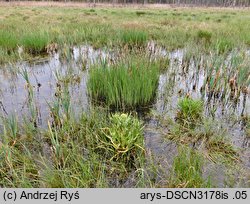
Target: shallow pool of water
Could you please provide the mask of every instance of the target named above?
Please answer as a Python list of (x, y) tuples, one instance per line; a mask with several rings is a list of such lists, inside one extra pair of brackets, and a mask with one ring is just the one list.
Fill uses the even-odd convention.
[[(56, 100), (58, 88), (62, 84), (67, 85), (69, 91), (72, 111), (77, 115), (83, 111), (87, 112), (90, 107), (87, 91), (87, 82), (89, 65), (105, 60), (111, 62), (116, 60), (116, 53), (101, 49), (95, 50), (90, 46), (87, 45), (79, 47), (75, 47), (71, 49), (72, 54), (67, 60), (60, 57), (60, 53), (56, 53), (45, 59), (33, 62), (22, 62), (12, 65), (6, 65), (0, 69), (0, 114), (5, 117), (15, 114), (19, 116), (19, 121), (30, 115), (29, 104), (29, 90), (27, 87), (27, 82), (24, 78), (23, 74), (26, 69), (34, 95), (34, 101), (38, 116), (38, 126), (43, 127), (47, 127), (47, 121), (50, 120), (50, 110), (48, 105)], [(164, 118), (166, 116), (174, 120), (176, 115), (178, 100), (188, 95), (190, 97), (203, 100), (205, 106), (204, 115), (213, 117), (218, 120), (222, 121), (223, 127), (228, 129), (233, 144), (237, 147), (242, 148), (241, 154), (241, 158), (245, 167), (250, 169), (250, 147), (249, 138), (247, 138), (241, 121), (241, 116), (249, 116), (250, 112), (250, 105), (249, 94), (241, 94), (237, 103), (229, 98), (229, 91), (224, 98), (221, 96), (211, 97), (205, 88), (201, 91), (202, 87), (206, 87), (207, 72), (201, 66), (197, 71), (197, 67), (191, 61), (188, 70), (183, 65), (185, 50), (177, 50), (173, 52), (168, 52), (164, 49), (149, 42), (148, 49), (155, 57), (165, 57), (169, 58), (169, 67), (162, 72), (159, 78), (159, 84), (156, 102), (152, 111)], [(145, 121), (145, 140), (147, 151), (155, 155), (166, 169), (171, 165), (173, 158), (177, 153), (177, 148), (175, 143), (165, 140), (165, 136), (168, 130), (160, 127), (156, 118), (147, 118)]]

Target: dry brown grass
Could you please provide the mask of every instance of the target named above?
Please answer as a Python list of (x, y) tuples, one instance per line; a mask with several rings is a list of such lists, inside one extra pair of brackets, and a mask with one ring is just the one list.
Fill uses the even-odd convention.
[(0, 6), (29, 6), (33, 7), (34, 6), (39, 7), (37, 6), (44, 7), (81, 7), (85, 8), (92, 7), (130, 7), (140, 7), (144, 6), (140, 4), (135, 4), (131, 5), (127, 4), (126, 5), (122, 4), (117, 4), (103, 3), (99, 3), (93, 4), (95, 3), (74, 2), (59, 2), (45, 1), (47, 2), (41, 1), (16, 1), (10, 2), (0, 1)]
[[(73, 7), (88, 8), (92, 7), (103, 8), (110, 8), (114, 7), (115, 8), (119, 8), (123, 7), (139, 9), (139, 8), (160, 9), (176, 8), (177, 9), (189, 9), (200, 8), (200, 6), (198, 7), (190, 5), (186, 5), (182, 4), (180, 5), (172, 4), (174, 5), (168, 4), (145, 4), (147, 5), (141, 4), (120, 4), (102, 3), (98, 3), (94, 4), (94, 3), (74, 2), (61, 2), (45, 1), (47, 2), (41, 1), (16, 1), (10, 2), (0, 1), (0, 6), (14, 6), (35, 7)], [(245, 9), (249, 11), (250, 7), (226, 7), (228, 8), (222, 7), (211, 7), (214, 9), (218, 10), (222, 10), (227, 9), (225, 10)], [(208, 7), (204, 6), (203, 8), (205, 9)]]

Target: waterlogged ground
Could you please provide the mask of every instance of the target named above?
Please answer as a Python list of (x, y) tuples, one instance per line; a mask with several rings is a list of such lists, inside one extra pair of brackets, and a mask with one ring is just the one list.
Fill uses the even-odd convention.
[[(235, 101), (230, 96), (231, 91), (222, 88), (223, 92), (212, 95), (208, 87), (208, 72), (202, 68), (204, 60), (201, 55), (199, 67), (194, 61), (189, 60), (187, 65), (184, 59), (186, 49), (181, 49), (169, 52), (162, 48), (157, 46), (153, 42), (149, 42), (147, 48), (147, 52), (151, 53), (152, 58), (156, 57), (169, 59), (169, 66), (164, 69), (160, 75), (157, 98), (150, 114), (143, 118), (145, 122), (145, 139), (148, 155), (154, 157), (156, 162), (167, 172), (170, 168), (174, 157), (177, 153), (177, 145), (172, 141), (166, 139), (169, 129), (167, 125), (162, 125), (162, 120), (170, 120), (175, 121), (177, 109), (178, 100), (186, 96), (196, 99), (202, 99), (205, 104), (204, 116), (213, 118), (215, 128), (220, 129), (225, 129), (229, 132), (229, 137), (234, 146), (238, 148), (241, 168), (240, 175), (232, 174), (239, 186), (244, 186), (249, 185), (247, 179), (250, 169), (250, 139), (246, 135), (243, 118), (249, 116), (250, 112), (250, 93), (240, 93), (239, 100)], [(48, 57), (30, 62), (22, 62), (15, 64), (2, 65), (0, 72), (0, 112), (3, 117), (7, 117), (13, 114), (18, 115), (19, 121), (31, 117), (29, 95), (32, 88), (33, 96), (33, 103), (38, 114), (37, 125), (42, 128), (47, 127), (48, 120), (51, 120), (49, 105), (53, 103), (56, 99), (58, 94), (64, 87), (68, 88), (70, 95), (70, 108), (76, 116), (83, 111), (87, 113), (91, 106), (88, 98), (87, 89), (88, 70), (91, 64), (100, 62), (106, 60), (111, 63), (117, 59), (121, 53), (116, 51), (110, 51), (106, 49), (96, 49), (87, 45), (79, 47), (74, 47), (64, 52), (63, 50), (57, 53), (53, 53)], [(224, 167), (212, 164), (212, 161), (203, 169), (206, 176), (212, 175), (217, 187), (224, 187), (226, 175), (231, 173)], [(230, 53), (224, 62), (230, 61)], [(27, 75), (31, 88), (27, 86), (27, 79)], [(246, 56), (250, 57), (250, 53), (246, 52)], [(123, 185), (129, 186), (130, 181)]]
[(60, 59), (59, 53), (54, 53), (49, 57), (31, 62), (23, 62), (16, 64), (5, 65), (0, 71), (0, 84), (1, 88), (0, 92), (1, 96), (1, 102), (0, 102), (2, 114), (5, 115), (17, 114), (20, 116), (25, 115), (29, 113), (29, 108), (28, 104), (29, 98), (29, 91), (27, 87), (27, 82), (22, 74), (26, 71), (28, 72), (29, 83), (32, 85), (34, 96), (34, 102), (35, 102), (39, 117), (39, 126), (46, 126), (49, 115), (49, 108), (48, 104), (55, 99), (58, 91), (62, 85), (68, 85), (71, 101), (73, 111), (77, 114), (80, 110), (87, 111), (88, 107), (88, 101), (86, 84), (87, 70), (90, 63), (96, 62), (99, 60), (106, 59), (108, 55), (104, 52), (100, 50), (95, 50), (89, 46), (83, 46), (80, 48), (73, 48), (68, 59)]
[[(216, 96), (211, 96), (207, 87), (208, 83), (207, 79), (209, 74), (201, 67), (197, 72), (197, 67), (192, 60), (188, 66), (188, 68), (183, 66), (184, 62), (185, 49), (177, 50), (168, 54), (164, 49), (158, 48), (158, 53), (170, 59), (170, 64), (168, 70), (162, 73), (159, 78), (158, 97), (154, 107), (154, 112), (164, 118), (171, 118), (174, 122), (177, 111), (177, 106), (179, 98), (187, 95), (195, 99), (202, 99), (205, 104), (204, 116), (208, 117), (212, 117), (214, 120), (213, 124), (217, 130), (227, 131), (230, 140), (240, 153), (240, 159), (247, 173), (245, 175), (249, 176), (250, 164), (250, 139), (244, 130), (244, 117), (249, 116), (250, 108), (249, 91), (247, 94), (241, 93), (237, 102), (230, 97), (230, 91), (225, 90), (226, 94), (223, 97), (221, 92)], [(162, 126), (157, 117), (154, 119), (148, 119), (146, 127), (146, 143), (150, 150), (154, 152), (158, 156), (160, 163), (168, 167), (170, 166), (174, 156), (177, 154), (177, 145), (171, 141), (164, 139), (163, 136), (168, 134), (169, 130), (166, 126)], [(209, 176), (210, 175), (214, 183), (219, 187), (224, 187), (226, 178), (230, 177), (230, 169), (229, 171), (222, 165), (218, 165), (208, 164), (204, 169), (205, 175)], [(249, 179), (242, 179), (242, 172), (238, 172), (237, 179), (238, 185), (249, 185)], [(225, 64), (229, 64), (231, 54), (229, 54), (225, 61)], [(250, 57), (249, 51), (245, 51), (248, 58)]]

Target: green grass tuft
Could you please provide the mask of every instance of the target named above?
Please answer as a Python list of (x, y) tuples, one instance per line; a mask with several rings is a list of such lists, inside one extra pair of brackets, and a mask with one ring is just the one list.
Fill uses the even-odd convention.
[(153, 101), (155, 99), (157, 86), (158, 86), (159, 70), (159, 65), (155, 62), (151, 62), (145, 58), (128, 60), (127, 62), (121, 62), (115, 65), (109, 66), (106, 63), (101, 66), (97, 65), (90, 70), (89, 78), (88, 83), (88, 91), (93, 101), (97, 103), (102, 103), (113, 109), (117, 110), (142, 109), (150, 105)]
[(22, 37), (21, 42), (23, 44), (25, 51), (31, 54), (40, 54), (46, 52), (46, 47), (49, 43), (49, 39), (48, 35), (44, 32), (40, 32), (42, 33), (31, 33), (27, 34)]
[(134, 46), (138, 47), (142, 47), (145, 46), (148, 40), (148, 36), (146, 32), (142, 31), (134, 30), (126, 30), (121, 33), (121, 43), (130, 47)]
[(197, 34), (197, 37), (199, 41), (204, 42), (207, 44), (211, 42), (212, 34), (211, 32), (203, 30), (199, 30)]
[(195, 125), (196, 122), (202, 118), (203, 112), (203, 102), (199, 100), (196, 100), (186, 97), (185, 98), (179, 101), (178, 104), (177, 120), (185, 126), (187, 126), (186, 125), (191, 127)]
[(10, 52), (10, 51), (14, 51), (17, 48), (18, 40), (17, 36), (16, 35), (15, 36), (13, 32), (9, 32), (4, 30), (0, 30), (0, 48), (4, 49)]
[(206, 188), (211, 187), (211, 185), (209, 179), (204, 179), (202, 173), (203, 161), (203, 157), (197, 152), (187, 147), (183, 147), (179, 148), (179, 154), (174, 158), (174, 162), (172, 168), (172, 173), (169, 185), (170, 187), (179, 188), (181, 187), (186, 188)]

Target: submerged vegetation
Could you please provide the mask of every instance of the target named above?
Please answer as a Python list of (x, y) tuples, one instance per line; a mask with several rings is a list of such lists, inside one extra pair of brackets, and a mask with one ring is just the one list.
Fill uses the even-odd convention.
[[(249, 33), (249, 11), (242, 9), (194, 8), (150, 8), (111, 8), (51, 7), (10, 7), (0, 6), (0, 59), (1, 66), (0, 73), (0, 111), (1, 115), (0, 128), (0, 187), (156, 187), (186, 187), (190, 188), (213, 187), (249, 187), (249, 148), (250, 128), (249, 109), (250, 79), (249, 64), (250, 54), (248, 48), (250, 44)], [(217, 183), (215, 175), (221, 178)]]

